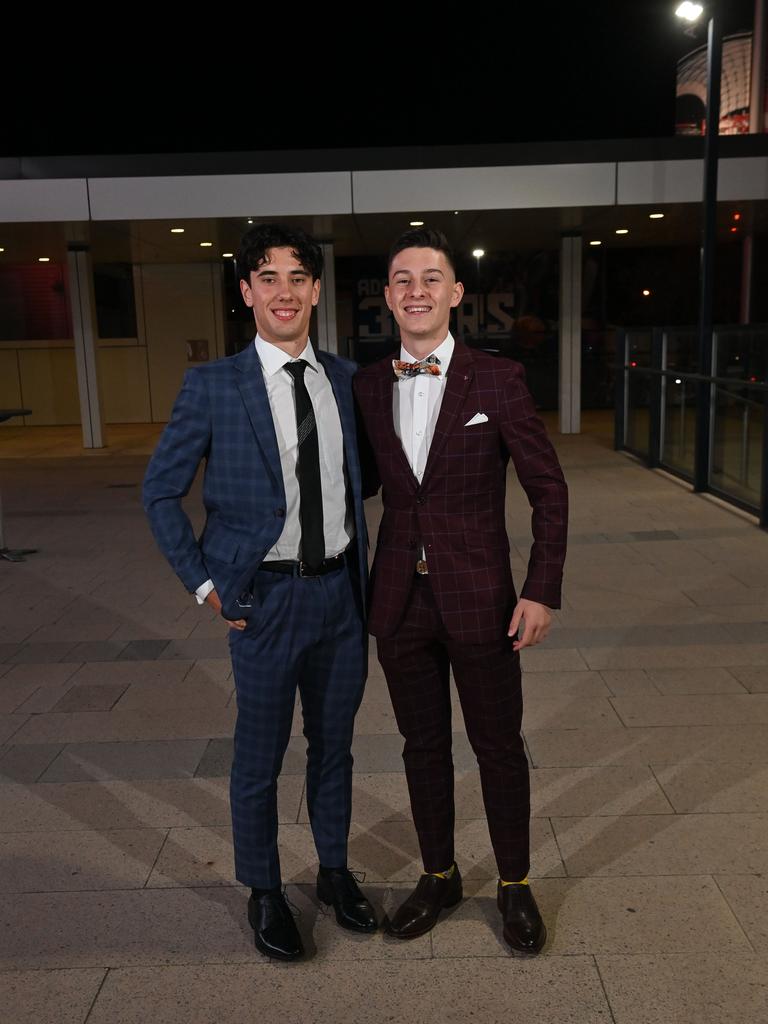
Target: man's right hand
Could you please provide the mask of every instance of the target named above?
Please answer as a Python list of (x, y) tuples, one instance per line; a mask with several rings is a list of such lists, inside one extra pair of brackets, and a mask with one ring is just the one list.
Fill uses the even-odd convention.
[[(215, 589), (206, 596), (206, 603), (215, 609), (217, 613), (221, 612), (222, 605)], [(225, 619), (230, 628), (242, 631), (245, 629), (247, 620), (243, 619), (235, 620), (229, 620)]]

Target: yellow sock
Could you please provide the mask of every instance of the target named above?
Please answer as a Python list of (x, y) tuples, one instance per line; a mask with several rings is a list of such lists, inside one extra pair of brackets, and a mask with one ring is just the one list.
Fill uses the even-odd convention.
[(529, 883), (528, 876), (522, 880), (517, 882), (511, 881), (506, 881), (500, 878), (500, 883), (502, 887), (513, 885), (528, 885)]
[(453, 876), (455, 869), (455, 865), (451, 865), (451, 866), (448, 870), (439, 872), (425, 872), (428, 874), (445, 879), (449, 879)]

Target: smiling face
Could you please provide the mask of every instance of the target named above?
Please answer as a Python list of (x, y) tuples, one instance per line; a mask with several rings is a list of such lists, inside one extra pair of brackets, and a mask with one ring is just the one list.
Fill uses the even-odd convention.
[[(420, 355), (439, 345), (448, 334), (450, 311), (459, 304), (463, 295), (463, 285), (456, 281), (454, 272), (444, 253), (431, 248), (412, 247), (395, 254), (389, 269), (389, 282), (385, 289), (386, 301), (400, 328), (402, 342), (412, 355)], [(419, 352), (413, 352), (412, 347), (418, 348)]]
[(307, 341), (312, 310), (319, 300), (320, 279), (313, 281), (311, 275), (300, 263), (289, 247), (268, 249), (265, 259), (257, 269), (250, 272), (250, 281), (240, 280), (240, 287), (246, 305), (252, 309), (259, 334), (263, 339), (277, 345), (294, 346)]

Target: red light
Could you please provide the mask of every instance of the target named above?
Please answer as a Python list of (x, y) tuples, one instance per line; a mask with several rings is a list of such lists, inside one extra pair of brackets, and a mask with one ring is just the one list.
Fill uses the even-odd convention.
[(739, 212), (735, 212), (732, 216), (734, 221), (738, 221), (741, 219), (741, 215)]
[(736, 226), (732, 226), (730, 229), (731, 234), (732, 233), (736, 233), (738, 232), (738, 228)]
[(630, 363), (630, 367), (633, 368), (637, 367), (637, 365), (638, 365), (636, 361), (631, 361)]
[(758, 378), (754, 376), (750, 377), (750, 382), (757, 382)]

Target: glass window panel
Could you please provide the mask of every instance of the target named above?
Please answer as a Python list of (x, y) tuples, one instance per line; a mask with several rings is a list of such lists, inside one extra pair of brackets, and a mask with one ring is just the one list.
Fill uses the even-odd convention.
[(641, 372), (634, 372), (629, 370), (627, 383), (628, 395), (626, 427), (626, 446), (638, 454), (649, 457), (649, 399), (651, 387), (651, 376)]
[(717, 387), (713, 424), (712, 466), (710, 476), (710, 485), (758, 509), (762, 474), (766, 393), (744, 387), (736, 389)]
[(693, 477), (694, 461), (696, 402), (696, 383), (671, 376), (665, 379), (663, 390), (663, 429), (662, 460), (663, 464), (689, 478)]

